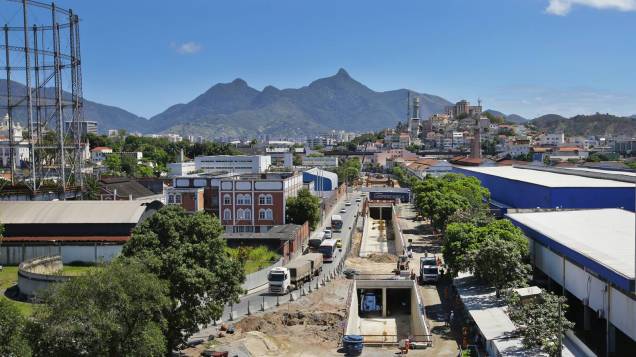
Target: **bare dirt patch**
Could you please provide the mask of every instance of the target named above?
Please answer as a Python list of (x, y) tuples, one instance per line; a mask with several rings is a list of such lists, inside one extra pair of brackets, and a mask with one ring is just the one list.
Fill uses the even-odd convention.
[(375, 263), (396, 263), (398, 259), (396, 255), (385, 253), (372, 253), (367, 257), (367, 261), (368, 260)]

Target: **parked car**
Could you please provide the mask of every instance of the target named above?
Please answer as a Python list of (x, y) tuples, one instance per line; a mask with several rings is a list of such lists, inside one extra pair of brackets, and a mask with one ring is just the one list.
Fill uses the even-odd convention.
[(345, 204), (345, 206), (351, 206), (351, 204), (352, 206), (351, 201), (346, 201)]
[(346, 209), (345, 208), (341, 208), (343, 209), (340, 209), (339, 213), (342, 213), (340, 214), (345, 213), (346, 213)]
[(343, 247), (342, 246), (342, 242), (341, 239), (337, 239), (336, 243), (336, 247), (339, 248)]
[(324, 238), (327, 239), (331, 239), (333, 235), (331, 230), (325, 230), (324, 233)]

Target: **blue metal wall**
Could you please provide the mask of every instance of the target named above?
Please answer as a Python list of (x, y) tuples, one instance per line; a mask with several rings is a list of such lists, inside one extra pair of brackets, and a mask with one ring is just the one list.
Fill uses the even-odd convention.
[(622, 208), (635, 212), (635, 189), (630, 187), (549, 187), (508, 179), (455, 167), (454, 172), (478, 178), (482, 183), (482, 185), (490, 190), (492, 199), (514, 208), (554, 208), (558, 207), (565, 208)]
[(335, 188), (332, 182), (329, 178), (325, 177), (320, 177), (317, 175), (312, 174), (307, 172), (303, 172), (303, 182), (307, 183), (308, 182), (314, 182), (314, 189), (317, 191), (331, 191)]

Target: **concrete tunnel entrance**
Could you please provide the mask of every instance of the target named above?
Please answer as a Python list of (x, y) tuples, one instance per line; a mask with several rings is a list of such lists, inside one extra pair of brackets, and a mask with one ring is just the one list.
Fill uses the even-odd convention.
[(425, 321), (422, 301), (416, 283), (409, 279), (387, 279), (373, 280), (355, 279), (351, 287), (351, 294), (345, 334), (350, 335), (363, 335), (365, 345), (376, 345), (397, 344), (400, 339), (410, 338), (430, 344), (430, 335)]
[(369, 207), (369, 214), (371, 218), (378, 220), (383, 220), (390, 221), (392, 218), (392, 208), (391, 206), (381, 207), (376, 206), (373, 206)]

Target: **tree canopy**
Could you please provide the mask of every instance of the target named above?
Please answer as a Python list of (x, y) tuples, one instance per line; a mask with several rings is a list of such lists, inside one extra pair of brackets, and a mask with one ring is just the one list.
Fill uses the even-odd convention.
[[(442, 249), (444, 261), (453, 277), (463, 270), (475, 273), (494, 285), (495, 282), (486, 270), (491, 269), (500, 269), (500, 266), (493, 267), (486, 264), (509, 264), (508, 260), (496, 259), (492, 262), (485, 262), (481, 260), (479, 266), (477, 260), (487, 242), (496, 241), (502, 241), (508, 243), (505, 248), (514, 251), (513, 255), (518, 258), (519, 264), (523, 264), (523, 261), (528, 254), (528, 243), (522, 231), (507, 220), (494, 220), (484, 226), (476, 226), (470, 223), (450, 223), (445, 232), (445, 237)], [(524, 268), (520, 266), (519, 271)]]
[(504, 288), (512, 288), (524, 286), (528, 278), (530, 270), (530, 266), (524, 263), (524, 257), (514, 242), (508, 241), (501, 239), (494, 239), (490, 238), (484, 240), (475, 255), (474, 262), (475, 266), (474, 268), (475, 274), (486, 282), (495, 287), (498, 297)]
[(161, 356), (166, 354), (165, 332), (166, 322), (162, 314), (169, 306), (168, 285), (153, 274), (139, 261), (126, 259), (119, 259), (103, 268), (97, 269), (59, 285), (44, 295), (44, 304), (37, 308), (26, 332), (36, 356)]
[(565, 313), (568, 308), (567, 299), (561, 296), (557, 296), (551, 293), (543, 291), (539, 297), (531, 302), (522, 302), (517, 294), (511, 294), (508, 301), (508, 312), (510, 317), (517, 327), (522, 337), (523, 346), (529, 349), (534, 348), (538, 348), (549, 355), (554, 357), (559, 356), (560, 347), (559, 344), (559, 335), (563, 335), (564, 331), (574, 328), (574, 324), (565, 317)]
[(320, 200), (318, 197), (311, 195), (308, 189), (303, 188), (298, 192), (297, 196), (288, 198), (286, 204), (286, 218), (287, 222), (301, 225), (308, 221), (311, 230), (315, 230), (320, 220)]
[(223, 230), (219, 220), (204, 213), (187, 214), (181, 207), (172, 205), (163, 208), (135, 228), (131, 238), (123, 248), (122, 255), (129, 257), (136, 257), (144, 261), (152, 272), (168, 283), (170, 305), (165, 314), (167, 322), (167, 346), (170, 351), (198, 330), (198, 325), (209, 323), (220, 318), (225, 304), (237, 300), (242, 291), (241, 286), (245, 279), (244, 268), (240, 261), (231, 257), (226, 251), (226, 243), (221, 234)]
[(6, 299), (0, 297), (0, 356), (7, 356), (24, 357), (31, 356), (31, 351), (28, 340), (26, 338), (23, 333), (26, 323), (26, 319), (21, 314), (18, 308)]
[(476, 178), (455, 174), (448, 174), (439, 178), (433, 177), (427, 177), (423, 180), (412, 180), (411, 184), (412, 191), (415, 196), (415, 206), (417, 210), (421, 215), (430, 219), (433, 227), (439, 230), (445, 230), (447, 224), (455, 219), (459, 221), (465, 221), (479, 214), (487, 213), (487, 206), (490, 196), (488, 189), (484, 188)]

